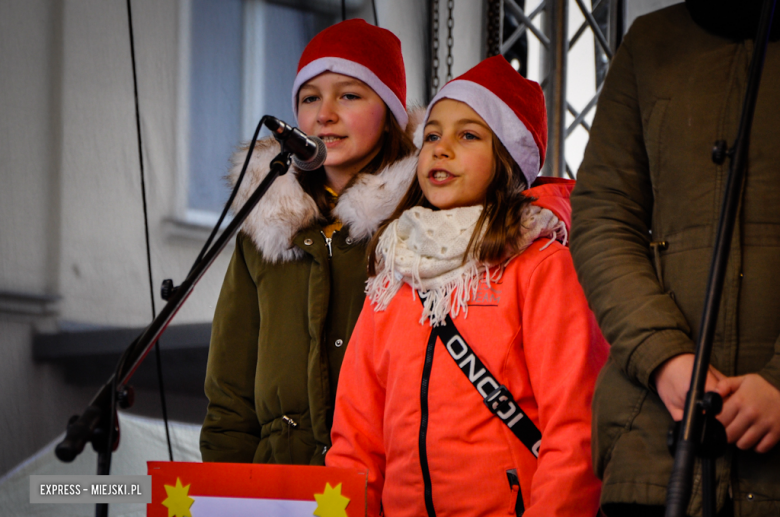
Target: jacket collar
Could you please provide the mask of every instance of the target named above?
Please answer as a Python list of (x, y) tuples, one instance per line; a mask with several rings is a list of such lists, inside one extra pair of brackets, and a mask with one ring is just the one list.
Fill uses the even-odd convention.
[[(292, 243), (297, 232), (314, 224), (320, 216), (316, 203), (302, 188), (296, 178), (296, 174), (306, 174), (293, 166), (288, 174), (280, 177), (272, 184), (265, 196), (244, 222), (242, 229), (252, 240), (265, 259), (273, 263), (289, 261), (302, 257), (303, 251)], [(395, 163), (374, 174), (360, 174), (352, 185), (339, 196), (334, 212), (334, 216), (341, 220), (352, 239), (358, 241), (370, 238), (382, 222), (391, 215), (415, 176), (417, 156), (410, 156)], [(270, 137), (257, 142), (244, 178), (232, 206), (236, 212), (248, 199), (269, 171), (269, 163), (279, 151), (279, 144)], [(239, 175), (246, 156), (247, 148), (234, 153), (228, 179), (233, 186)]]
[(539, 176), (530, 189), (524, 191), (524, 194), (535, 199), (532, 204), (551, 211), (559, 220), (563, 222), (566, 228), (566, 234), (570, 233), (571, 227), (571, 217), (572, 211), (570, 201), (570, 195), (576, 183), (574, 180)]

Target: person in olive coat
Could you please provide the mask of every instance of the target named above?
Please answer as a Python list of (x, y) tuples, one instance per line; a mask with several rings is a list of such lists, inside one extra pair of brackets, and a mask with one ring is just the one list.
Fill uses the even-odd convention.
[[(618, 50), (601, 93), (591, 135), (572, 198), (573, 222), (571, 249), (578, 275), (612, 352), (600, 375), (593, 401), (593, 449), (595, 470), (603, 482), (601, 505), (608, 516), (662, 515), (673, 459), (666, 447), (666, 433), (673, 420), (680, 420), (690, 378), (716, 229), (729, 163), (714, 164), (709, 155), (715, 140), (735, 140), (743, 103), (760, 1), (688, 1), (637, 19)], [(718, 418), (725, 424), (731, 447), (717, 463), (717, 504), (719, 515), (760, 516), (780, 514), (780, 284), (780, 148), (777, 144), (780, 110), (780, 46), (775, 23), (756, 106), (747, 173), (729, 259), (707, 387), (724, 395), (724, 409)], [(701, 515), (701, 470), (697, 467), (688, 515)]]
[[(363, 305), (366, 277), (366, 244), (379, 225), (393, 210), (415, 176), (415, 146), (404, 130), (409, 123), (405, 106), (406, 84), (400, 41), (390, 32), (356, 19), (336, 24), (317, 35), (303, 51), (293, 89), (293, 105), (300, 129), (323, 140), (329, 153), (323, 167), (311, 173), (295, 170), (277, 179), (241, 228), (215, 311), (205, 387), (209, 403), (200, 441), (203, 461), (303, 464), (322, 465), (329, 444), (337, 382), (347, 342)], [(268, 163), (279, 151), (277, 142), (270, 139), (258, 142), (233, 208), (240, 208), (268, 172)], [(247, 150), (236, 153), (231, 178), (235, 183)]]

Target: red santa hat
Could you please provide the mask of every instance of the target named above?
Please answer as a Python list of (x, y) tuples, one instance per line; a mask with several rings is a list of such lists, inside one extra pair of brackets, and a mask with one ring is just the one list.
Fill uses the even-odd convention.
[(322, 31), (312, 39), (305, 49), (299, 61), (297, 74), (292, 91), (293, 110), (297, 117), (297, 95), (301, 86), (309, 80), (326, 71), (334, 72), (359, 79), (371, 87), (386, 104), (403, 130), (409, 121), (406, 109), (406, 80), (400, 40), (390, 31), (369, 24), (361, 19), (350, 19), (334, 25)]
[[(529, 187), (538, 176), (545, 157), (547, 142), (547, 119), (544, 95), (538, 83), (524, 78), (509, 64), (503, 56), (494, 56), (483, 61), (462, 75), (447, 83), (434, 97), (430, 103), (425, 116), (426, 123), (435, 103), (443, 99), (453, 99), (467, 104), (484, 120), (506, 148), (522, 171)], [(421, 135), (416, 135), (416, 143), (419, 148), (422, 144)]]

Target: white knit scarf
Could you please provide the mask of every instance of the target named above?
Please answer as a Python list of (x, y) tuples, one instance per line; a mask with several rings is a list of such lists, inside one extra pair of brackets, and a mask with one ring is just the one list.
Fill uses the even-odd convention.
[[(367, 293), (378, 312), (385, 309), (404, 282), (411, 286), (413, 293), (418, 292), (424, 303), (420, 323), (428, 319), (432, 327), (443, 324), (448, 313), (456, 318), (462, 309), (467, 316), (469, 302), (476, 294), (481, 281), (489, 285), (499, 279), (510, 257), (496, 267), (479, 262), (475, 257), (468, 257), (464, 262), (464, 256), (483, 206), (473, 206), (436, 211), (418, 206), (405, 211), (400, 218), (389, 224), (379, 239), (377, 250), (377, 275), (368, 279)], [(556, 238), (565, 244), (567, 239), (566, 226), (549, 210), (528, 204), (521, 214), (522, 231), (516, 254), (521, 253), (539, 238), (548, 237), (551, 244)]]

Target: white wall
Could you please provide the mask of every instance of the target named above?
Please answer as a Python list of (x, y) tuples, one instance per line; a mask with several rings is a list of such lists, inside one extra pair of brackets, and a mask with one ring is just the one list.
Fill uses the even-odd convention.
[[(377, 0), (377, 14), (379, 25), (392, 31), (401, 39), (407, 78), (407, 102), (408, 106), (423, 105), (427, 95), (425, 90), (427, 78), (431, 73), (428, 62), (429, 42), (427, 33), (429, 24), (427, 3), (419, 0)], [(452, 73), (455, 78), (477, 64), (482, 58), (483, 47), (484, 3), (480, 0), (454, 1), (453, 23), (453, 59)], [(448, 9), (446, 0), (440, 0), (439, 57), (439, 87), (446, 83), (447, 67), (447, 23)]]
[[(151, 315), (145, 247), (128, 25), (125, 2), (85, 1), (67, 2), (63, 19), (65, 44), (63, 48), (62, 113), (63, 136), (61, 165), (62, 242), (60, 278), (63, 300), (61, 314), (62, 320), (130, 326), (147, 323)], [(177, 128), (178, 35), (179, 11), (176, 1), (137, 0), (132, 2), (140, 111), (145, 164), (154, 287), (158, 309), (164, 304), (157, 294), (160, 280), (169, 275), (180, 282), (197, 254), (198, 242), (187, 244), (169, 239), (164, 231), (163, 220), (177, 217), (175, 200), (178, 175), (187, 174), (177, 166)], [(229, 257), (226, 252), (209, 272), (177, 318), (177, 322), (211, 319), (215, 297)]]
[[(55, 368), (32, 361), (32, 334), (55, 329), (64, 322), (103, 326), (142, 326), (151, 320), (127, 13), (124, 0), (12, 0), (0, 2), (0, 211), (0, 342), (4, 355), (0, 365), (0, 434), (5, 438), (0, 448), (0, 474), (64, 430), (68, 415), (82, 411), (95, 390), (74, 388), (62, 382)], [(180, 61), (179, 42), (179, 1), (132, 0), (155, 295), (160, 311), (159, 282), (167, 276), (181, 282), (200, 248), (201, 240), (170, 234), (170, 221), (179, 218), (175, 202), (181, 170), (177, 157), (177, 102)], [(227, 249), (206, 275), (173, 323), (210, 320), (230, 254)], [(45, 304), (34, 297), (47, 294), (60, 296), (59, 303)]]
[[(60, 44), (61, 38), (60, 23), (61, 3), (44, 0), (0, 2), (0, 121), (0, 307), (0, 343), (3, 359), (0, 363), (0, 433), (4, 438), (0, 451), (0, 474), (50, 437), (54, 425), (48, 425), (49, 417), (58, 419), (61, 428), (66, 415), (57, 412), (67, 397), (58, 397), (56, 379), (47, 368), (34, 365), (31, 359), (31, 337), (35, 329), (51, 327), (52, 319), (44, 314), (46, 305), (34, 302), (34, 295), (59, 294), (57, 269), (59, 249), (59, 119)], [(8, 292), (32, 294), (30, 303), (24, 303)]]
[[(125, 1), (84, 0), (65, 2), (15, 0), (0, 3), (0, 83), (2, 114), (0, 122), (0, 181), (0, 291), (60, 294), (59, 319), (94, 324), (139, 325), (149, 321), (150, 312), (128, 26)], [(134, 0), (133, 5), (139, 96), (144, 147), (155, 292), (162, 277), (173, 276), (180, 282), (199, 249), (199, 242), (168, 238), (162, 221), (177, 217), (174, 201), (179, 173), (177, 159), (178, 4), (174, 1)], [(227, 253), (212, 269), (178, 318), (182, 321), (208, 320), (227, 260)], [(158, 311), (163, 302), (157, 297)]]
[(59, 136), (58, 118), (59, 98), (55, 92), (59, 81), (59, 52), (53, 51), (60, 36), (55, 17), (57, 3), (41, 0), (0, 2), (0, 123), (0, 243), (0, 290), (40, 293), (54, 293), (58, 291), (57, 278), (53, 266), (57, 261), (59, 215), (55, 181), (59, 165), (57, 153)]
[[(425, 99), (425, 85), (427, 70), (425, 66), (427, 43), (427, 10), (426, 3), (418, 0), (376, 0), (377, 18), (380, 27), (390, 30), (401, 40), (406, 71), (407, 85), (407, 106), (422, 105)], [(370, 17), (366, 16), (367, 21), (372, 21)]]
[[(582, 112), (596, 93), (596, 82), (594, 53), (596, 44), (593, 33), (589, 28), (569, 50), (568, 59), (567, 82), (567, 100), (577, 111)], [(572, 172), (576, 174), (583, 157), (585, 148), (589, 138), (589, 134), (580, 124), (567, 139), (565, 153), (567, 162)], [(569, 2), (569, 28), (568, 33), (570, 39), (585, 20), (584, 16), (574, 0)], [(595, 113), (595, 109), (591, 109), (585, 120), (591, 124)], [(575, 117), (567, 111), (566, 124), (567, 129)]]
[[(482, 60), (485, 47), (484, 37), (486, 33), (484, 29), (486, 9), (482, 1), (474, 0), (454, 1), (453, 52), (453, 77), (463, 74)], [(440, 26), (439, 31), (440, 47), (439, 54), (440, 64), (439, 71), (443, 87), (446, 73), (446, 52), (447, 34), (446, 1), (440, 0)]]

